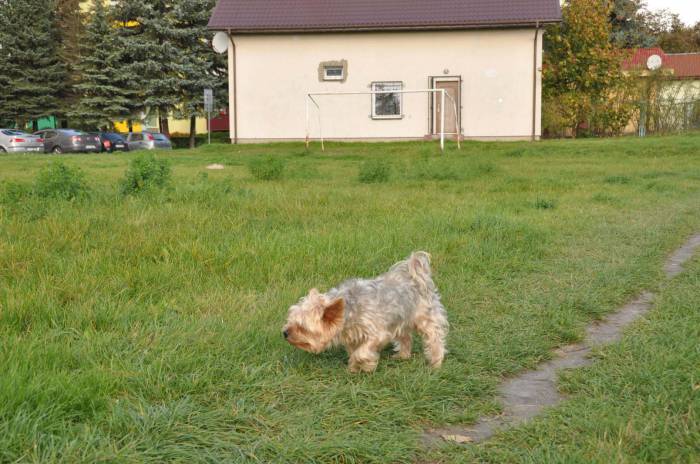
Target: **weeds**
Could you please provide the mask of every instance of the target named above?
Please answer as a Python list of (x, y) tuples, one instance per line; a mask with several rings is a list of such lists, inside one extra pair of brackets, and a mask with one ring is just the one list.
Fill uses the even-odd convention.
[(41, 170), (34, 183), (33, 193), (42, 198), (48, 198), (66, 200), (74, 200), (78, 198), (89, 196), (89, 189), (85, 181), (85, 174), (78, 168), (72, 168), (60, 162), (54, 162), (47, 167)]
[(253, 177), (258, 180), (265, 181), (269, 181), (278, 180), (282, 178), (285, 167), (285, 163), (283, 159), (279, 157), (267, 156), (258, 156), (260, 157), (255, 157), (248, 162), (248, 168)]
[(391, 174), (391, 168), (388, 162), (380, 159), (372, 159), (362, 163), (359, 170), (358, 177), (359, 182), (368, 184), (373, 183), (384, 183), (388, 182)]
[(123, 195), (131, 195), (150, 190), (163, 188), (169, 184), (171, 180), (171, 169), (169, 163), (163, 159), (157, 159), (154, 155), (149, 153), (140, 155), (131, 161), (123, 179), (119, 182), (119, 192)]

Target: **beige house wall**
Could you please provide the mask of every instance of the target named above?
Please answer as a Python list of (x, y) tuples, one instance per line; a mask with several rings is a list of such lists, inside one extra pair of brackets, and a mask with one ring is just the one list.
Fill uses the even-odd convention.
[[(430, 77), (446, 78), (453, 77), (461, 78), (461, 123), (463, 137), (482, 139), (527, 139), (533, 135), (533, 78), (536, 89), (534, 101), (535, 136), (539, 137), (541, 130), (541, 83), (542, 31), (538, 36), (535, 74), (535, 28), (463, 31), (421, 32), (246, 35), (231, 36), (233, 47), (229, 47), (229, 69), (231, 137), (237, 133), (239, 142), (271, 140), (303, 140), (306, 134), (305, 103), (307, 93), (369, 91), (373, 81), (401, 81), (405, 90), (428, 88)], [(320, 96), (315, 98), (321, 107), (323, 136), (330, 139), (416, 139), (431, 134), (431, 97), (427, 94), (405, 95), (403, 99), (403, 118), (396, 120), (372, 120), (371, 115), (372, 97), (368, 95), (350, 96)], [(319, 81), (319, 63), (347, 60), (347, 78), (344, 82)], [(318, 112), (311, 105), (311, 138), (319, 137)]]

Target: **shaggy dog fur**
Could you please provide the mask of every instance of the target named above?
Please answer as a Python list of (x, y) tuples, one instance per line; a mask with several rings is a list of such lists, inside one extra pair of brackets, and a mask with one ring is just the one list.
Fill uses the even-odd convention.
[(282, 331), (287, 341), (294, 346), (312, 353), (319, 353), (333, 346), (343, 345), (349, 354), (349, 369), (353, 372), (371, 372), (376, 369), (381, 350), (390, 343), (394, 344), (397, 358), (404, 359), (410, 358), (412, 350), (412, 336), (414, 329), (421, 335), (428, 363), (435, 368), (440, 367), (446, 352), (445, 343), (448, 327), (446, 312), (440, 301), (440, 296), (431, 277), (430, 256), (425, 252), (415, 252), (407, 259), (396, 264), (386, 273), (372, 280), (356, 279), (348, 280), (324, 294), (314, 288), (295, 305), (290, 307), (287, 322)]

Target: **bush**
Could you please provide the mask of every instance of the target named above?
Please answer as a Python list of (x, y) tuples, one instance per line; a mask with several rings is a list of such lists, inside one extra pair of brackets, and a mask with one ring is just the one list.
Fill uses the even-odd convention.
[(13, 182), (5, 182), (0, 185), (0, 203), (12, 204), (17, 203), (26, 198), (30, 197), (33, 193), (30, 185)]
[(34, 193), (38, 196), (44, 198), (51, 198), (67, 200), (72, 200), (89, 195), (89, 190), (84, 179), (84, 174), (79, 168), (72, 168), (60, 162), (56, 162), (41, 170), (35, 182), (34, 189)]
[(165, 160), (156, 158), (151, 154), (143, 154), (133, 159), (130, 164), (125, 174), (125, 178), (120, 181), (119, 188), (120, 192), (124, 195), (134, 194), (156, 188), (162, 188), (169, 184), (171, 177), (171, 169), (169, 163)]
[(360, 167), (358, 179), (362, 183), (383, 183), (389, 181), (391, 169), (389, 164), (382, 160), (376, 159), (373, 160), (365, 161)]
[(276, 180), (281, 178), (284, 170), (285, 164), (281, 158), (269, 156), (267, 157), (258, 157), (254, 158), (248, 163), (248, 167), (251, 173), (256, 179), (265, 181)]

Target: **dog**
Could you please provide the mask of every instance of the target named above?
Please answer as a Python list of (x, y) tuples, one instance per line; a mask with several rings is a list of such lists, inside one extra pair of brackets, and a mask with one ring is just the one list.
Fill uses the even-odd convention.
[(374, 279), (350, 279), (323, 294), (314, 288), (296, 304), (289, 308), (287, 321), (282, 330), (283, 335), (287, 342), (296, 347), (311, 353), (317, 354), (331, 347), (343, 346), (349, 354), (348, 368), (352, 372), (372, 372), (376, 369), (382, 350), (393, 342), (396, 359), (407, 359), (411, 357), (414, 330), (422, 337), (425, 357), (432, 368), (440, 368), (446, 353), (445, 342), (449, 327), (446, 312), (440, 300), (440, 296), (432, 279), (429, 254), (419, 250), (406, 259), (397, 263), (387, 272)]

